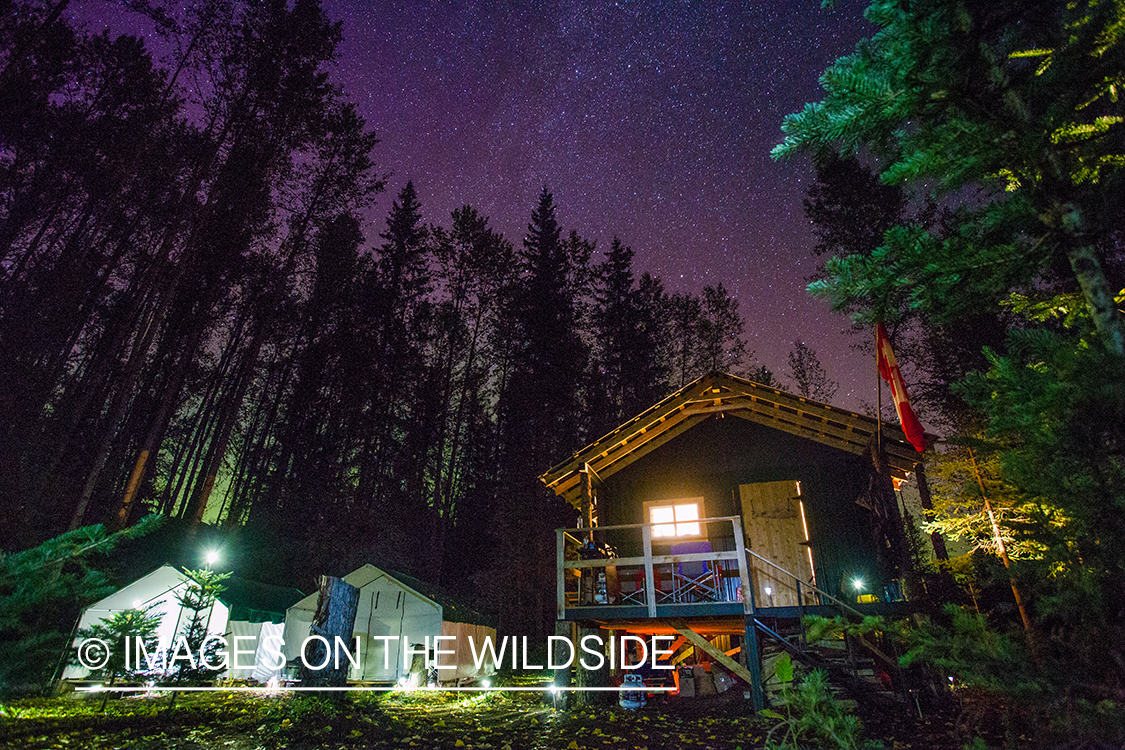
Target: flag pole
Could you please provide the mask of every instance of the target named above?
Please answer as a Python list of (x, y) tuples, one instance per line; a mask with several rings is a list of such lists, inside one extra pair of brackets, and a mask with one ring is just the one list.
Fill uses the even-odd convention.
[(881, 451), (881, 436), (882, 430), (881, 407), (881, 384), (882, 378), (879, 366), (880, 354), (881, 356), (878, 332), (878, 324), (875, 328), (876, 344), (876, 367), (877, 399), (876, 403), (877, 421), (877, 450)]

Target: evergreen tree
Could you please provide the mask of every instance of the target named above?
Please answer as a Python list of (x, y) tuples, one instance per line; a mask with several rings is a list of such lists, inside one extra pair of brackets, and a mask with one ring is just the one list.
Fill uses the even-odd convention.
[(30, 549), (0, 556), (0, 693), (35, 692), (45, 689), (56, 676), (60, 656), (69, 647), (71, 631), (82, 608), (114, 591), (106, 569), (105, 556), (125, 541), (140, 538), (154, 530), (162, 519), (150, 516), (131, 528), (109, 535), (102, 526), (87, 527), (66, 533)]
[(501, 623), (508, 631), (539, 634), (551, 611), (548, 582), (554, 569), (550, 530), (565, 522), (567, 510), (535, 479), (544, 469), (582, 444), (582, 388), (588, 355), (580, 333), (576, 295), (585, 275), (591, 247), (575, 236), (564, 242), (551, 193), (544, 187), (531, 219), (519, 258), (520, 276), (508, 301), (513, 340), (510, 369), (500, 395), (501, 456), (499, 466), (500, 562), (510, 583), (502, 601)]
[(896, 227), (872, 257), (847, 256), (827, 263), (828, 279), (813, 286), (841, 308), (862, 299), (868, 316), (881, 319), (901, 305), (919, 309), (942, 321), (993, 308), (1016, 285), (1031, 289), (1038, 277), (1069, 266), (1071, 288), (1080, 291), (1104, 346), (1125, 357), (1125, 320), (1115, 306), (1104, 266), (1110, 234), (1117, 229), (1118, 205), (1104, 197), (1121, 195), (1125, 171), (1119, 157), (1125, 142), (1116, 89), (1125, 65), (1118, 3), (1091, 2), (1045, 7), (1010, 2), (970, 8), (952, 0), (932, 0), (905, 6), (890, 1), (873, 3), (866, 14), (881, 30), (853, 54), (838, 60), (822, 78), (827, 98), (784, 120), (785, 141), (772, 152), (777, 156), (840, 145), (849, 153), (865, 146), (883, 158), (881, 176), (885, 182), (930, 180), (947, 193), (973, 186), (981, 190), (956, 211), (958, 230), (944, 239), (917, 227)]
[(807, 346), (803, 341), (796, 340), (792, 351), (788, 354), (788, 362), (790, 370), (789, 377), (794, 383), (798, 394), (804, 397), (827, 403), (831, 401), (838, 389), (838, 383), (831, 380), (821, 364), (814, 350)]
[(659, 318), (664, 294), (659, 282), (649, 276), (636, 281), (632, 271), (633, 251), (615, 237), (604, 260), (595, 270), (595, 303), (592, 317), (594, 349), (594, 383), (590, 389), (590, 399), (604, 398), (605, 404), (587, 403), (588, 411), (595, 423), (590, 436), (601, 435), (658, 400), (663, 394), (666, 378), (665, 368), (660, 358), (660, 333)]
[(704, 287), (702, 295), (702, 313), (698, 327), (699, 344), (697, 370), (698, 375), (717, 370), (740, 375), (744, 361), (753, 356), (743, 338), (744, 323), (738, 311), (738, 301), (720, 284)]
[(749, 372), (748, 378), (753, 381), (772, 388), (782, 389), (783, 387), (772, 371), (768, 369), (765, 365), (761, 365)]
[[(90, 673), (89, 678), (106, 681), (110, 686), (120, 679), (131, 679), (158, 674), (160, 659), (157, 631), (164, 615), (151, 613), (153, 605), (143, 609), (133, 609), (117, 612), (90, 627), (77, 630), (76, 640), (80, 642), (90, 639), (99, 639), (107, 645), (108, 654), (102, 667)], [(152, 657), (151, 663), (145, 660), (146, 654)]]
[(881, 245), (886, 231), (904, 221), (906, 212), (906, 195), (902, 186), (885, 184), (855, 157), (844, 158), (829, 150), (816, 164), (816, 180), (810, 187), (804, 202), (805, 213), (812, 223), (817, 241), (813, 249), (816, 255), (843, 256), (868, 254)]
[[(983, 416), (986, 456), (1000, 472), (987, 491), (998, 494), (1001, 532), (1026, 559), (1013, 563), (1013, 575), (1028, 585), (1038, 679), (1055, 685), (1046, 693), (1060, 698), (1052, 713), (1066, 713), (1079, 701), (1111, 698), (1125, 677), (1119, 602), (1125, 600), (1120, 450), (1125, 399), (1125, 318), (1112, 294), (1121, 284), (1118, 242), (1125, 134), (1118, 87), (1125, 76), (1125, 33), (1120, 2), (973, 5), (949, 0), (927, 0), (914, 3), (874, 2), (866, 13), (880, 31), (824, 73), (825, 100), (787, 118), (777, 156), (838, 146), (849, 154), (865, 148), (878, 156), (882, 181), (935, 187), (954, 208), (940, 230), (901, 224), (888, 230), (876, 251), (828, 260), (825, 278), (810, 287), (862, 321), (886, 320), (908, 309), (929, 329), (956, 336), (956, 327), (1004, 310), (1019, 322), (1002, 356), (986, 349), (987, 372), (967, 375), (962, 394)], [(988, 539), (979, 505), (965, 502), (962, 515), (937, 522), (979, 540)], [(946, 507), (967, 499), (964, 489), (944, 499)]]
[(179, 684), (197, 685), (212, 680), (224, 671), (219, 653), (222, 649), (222, 640), (209, 636), (214, 607), (220, 594), (226, 589), (224, 582), (230, 577), (230, 573), (220, 573), (209, 569), (184, 570), (188, 579), (186, 587), (181, 591), (176, 592), (175, 597), (180, 606), (180, 620), (182, 624), (165, 656), (166, 677)]

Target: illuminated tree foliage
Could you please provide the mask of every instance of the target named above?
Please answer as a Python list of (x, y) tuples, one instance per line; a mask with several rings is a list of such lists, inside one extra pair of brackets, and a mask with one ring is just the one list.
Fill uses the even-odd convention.
[(162, 519), (151, 517), (123, 531), (111, 534), (101, 526), (93, 526), (71, 531), (20, 552), (0, 555), (0, 693), (31, 691), (45, 688), (56, 675), (79, 613), (82, 608), (112, 592), (114, 587), (106, 570), (105, 556), (124, 542), (142, 537), (155, 529)]
[(213, 637), (209, 638), (211, 621), (219, 595), (226, 590), (225, 581), (230, 578), (230, 572), (219, 572), (208, 569), (184, 570), (187, 581), (185, 588), (176, 592), (175, 597), (179, 605), (179, 628), (165, 657), (166, 677), (180, 684), (197, 685), (215, 678), (224, 671), (219, 653), (223, 647), (223, 641)]
[(1120, 355), (1125, 353), (1125, 324), (1114, 306), (1104, 264), (1119, 222), (1125, 165), (1125, 124), (1119, 94), (1125, 79), (1122, 4), (1115, 2), (969, 4), (947, 0), (918, 3), (875, 2), (866, 14), (881, 30), (831, 67), (822, 76), (826, 99), (784, 119), (785, 140), (772, 151), (775, 157), (837, 148), (851, 154), (864, 147), (881, 156), (881, 178), (888, 183), (925, 181), (962, 202), (957, 211), (958, 231), (942, 238), (919, 227), (897, 227), (887, 234), (883, 245), (868, 257), (848, 256), (827, 262), (828, 278), (813, 285), (814, 293), (830, 298), (838, 309), (857, 309), (865, 319), (881, 318), (903, 306), (922, 310), (938, 321), (997, 304), (1014, 287), (1030, 289), (1035, 282), (1069, 273), (1068, 286), (1079, 288), (1105, 346)]
[[(774, 156), (871, 153), (883, 183), (933, 192), (948, 210), (939, 227), (901, 221), (885, 230), (876, 249), (833, 257), (810, 289), (861, 324), (908, 317), (942, 341), (975, 320), (1004, 318), (1012, 329), (1003, 354), (985, 348), (982, 369), (944, 368), (962, 381), (958, 392), (977, 413), (957, 423), (984, 438), (973, 441), (985, 490), (996, 507), (1022, 589), (1030, 593), (1042, 684), (1067, 685), (1059, 694), (1119, 699), (1125, 679), (1122, 620), (1125, 609), (1125, 322), (1119, 291), (1125, 284), (1120, 228), (1125, 181), (1125, 2), (968, 3), (951, 0), (913, 2), (874, 1), (866, 15), (880, 30), (823, 73), (824, 100), (786, 118)], [(995, 545), (981, 508), (981, 488), (971, 467), (953, 451), (937, 484), (938, 527), (988, 552)]]

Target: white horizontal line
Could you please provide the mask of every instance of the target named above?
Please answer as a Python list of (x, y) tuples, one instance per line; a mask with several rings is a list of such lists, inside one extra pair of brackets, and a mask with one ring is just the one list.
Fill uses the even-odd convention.
[(676, 687), (565, 687), (555, 688), (533, 687), (444, 687), (436, 688), (422, 687), (407, 689), (391, 686), (386, 687), (364, 686), (334, 687), (259, 687), (243, 686), (221, 687), (95, 687), (77, 687), (75, 692), (119, 692), (123, 693), (136, 692), (240, 692), (269, 693), (306, 691), (315, 692), (400, 692), (404, 693), (421, 692), (615, 692), (676, 692)]

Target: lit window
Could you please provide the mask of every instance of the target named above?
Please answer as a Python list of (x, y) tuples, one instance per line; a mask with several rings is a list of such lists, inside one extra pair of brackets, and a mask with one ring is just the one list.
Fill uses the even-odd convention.
[(650, 523), (653, 524), (652, 532), (653, 538), (668, 537), (692, 537), (701, 535), (699, 508), (699, 502), (692, 502), (670, 505), (650, 507)]

